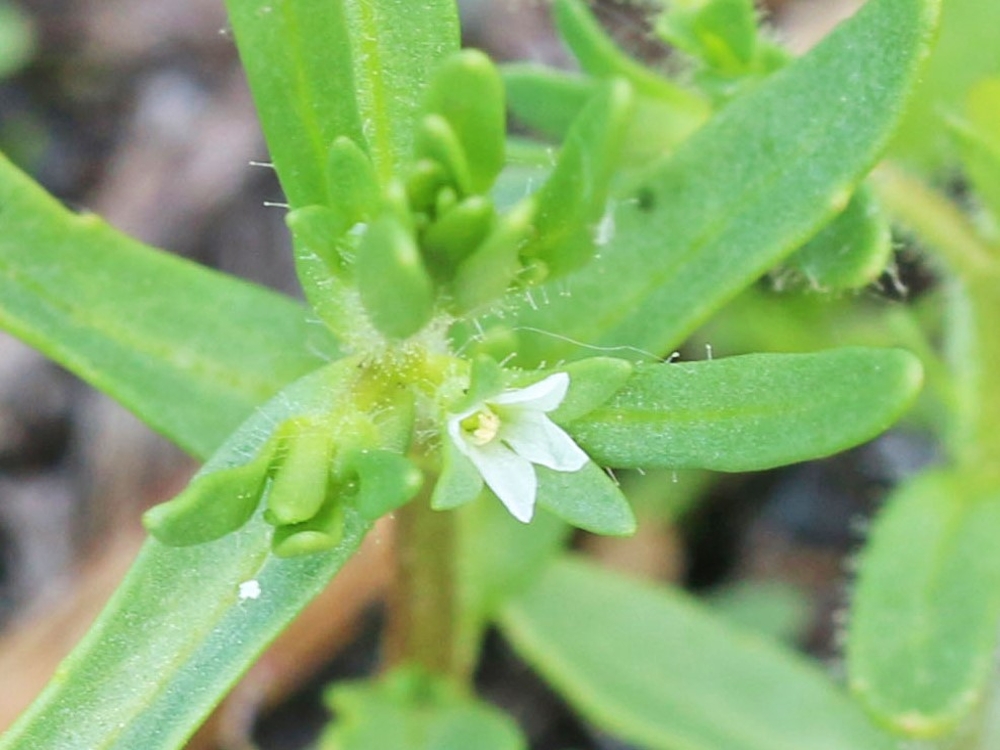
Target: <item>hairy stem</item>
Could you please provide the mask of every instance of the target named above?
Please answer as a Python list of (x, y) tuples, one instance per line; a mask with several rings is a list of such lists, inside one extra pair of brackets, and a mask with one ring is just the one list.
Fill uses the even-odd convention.
[(416, 663), (435, 673), (459, 677), (463, 671), (458, 652), (456, 560), (456, 521), (454, 513), (433, 511), (429, 506), (428, 491), (396, 512), (397, 581), (391, 598), (385, 656), (390, 667), (403, 663)]

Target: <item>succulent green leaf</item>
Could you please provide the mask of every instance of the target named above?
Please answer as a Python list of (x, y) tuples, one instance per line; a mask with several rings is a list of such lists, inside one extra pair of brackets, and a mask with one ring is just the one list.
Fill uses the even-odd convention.
[(481, 194), (489, 190), (505, 162), (506, 112), (503, 82), (496, 67), (486, 55), (476, 50), (466, 49), (448, 58), (435, 70), (427, 90), (426, 110), (444, 116), (452, 127), (467, 158), (472, 193)]
[(441, 446), (442, 468), (431, 498), (431, 507), (436, 510), (449, 510), (473, 501), (480, 495), (484, 486), (483, 479), (474, 465), (450, 440), (446, 439)]
[[(356, 549), (369, 525), (350, 510), (344, 512), (340, 543), (327, 552), (284, 560), (272, 554), (272, 526), (265, 521), (261, 509), (240, 529), (213, 542), (173, 548), (151, 539), (144, 546), (130, 573), (89, 633), (60, 667), (56, 677), (34, 704), (0, 740), (2, 750), (57, 748), (61, 750), (174, 750), (182, 745), (267, 645), (325, 585)], [(203, 467), (202, 475), (252, 463), (282, 422), (301, 415), (325, 415), (349, 405), (343, 402), (357, 371), (356, 361), (342, 360), (296, 381), (251, 416)], [(216, 498), (221, 503), (232, 501), (238, 484)]]
[(191, 481), (187, 488), (169, 502), (161, 503), (146, 512), (143, 519), (145, 525), (152, 535), (162, 543), (171, 546), (185, 546), (209, 542), (236, 531), (248, 522), (260, 504), (271, 464), (279, 442), (276, 435), (264, 445), (257, 456), (247, 463), (226, 468), (200, 476)]
[(276, 556), (284, 558), (319, 554), (333, 549), (342, 541), (345, 531), (346, 506), (345, 498), (329, 492), (315, 514), (308, 519), (299, 523), (280, 525), (275, 528), (272, 544), (273, 551)]
[(530, 198), (521, 202), (496, 220), (490, 233), (458, 267), (453, 285), (453, 292), (456, 306), (462, 311), (470, 311), (500, 299), (521, 270), (520, 250), (534, 233), (533, 221), (536, 209), (536, 202)]
[(286, 384), (336, 355), (336, 347), (327, 329), (308, 320), (305, 308), (289, 299), (150, 248), (115, 231), (94, 215), (71, 213), (0, 156), (0, 325), (126, 406), (148, 424), (197, 456), (206, 457), (258, 406)]
[(306, 418), (293, 418), (278, 428), (279, 448), (277, 452), (273, 476), (267, 492), (267, 507), (268, 521), (276, 525), (290, 525), (305, 522), (317, 514), (327, 498), (335, 452), (335, 438), (331, 424)]
[(472, 178), (471, 163), (460, 139), (450, 122), (444, 116), (432, 113), (421, 118), (417, 131), (415, 149), (418, 162), (425, 159), (440, 164), (446, 175), (450, 186), (460, 198), (472, 193)]
[(454, 273), (455, 267), (478, 247), (492, 230), (496, 213), (492, 201), (484, 196), (474, 195), (458, 203), (427, 227), (421, 239), (421, 247), (427, 257), (432, 268), (437, 268), (442, 275), (450, 276)]
[(527, 744), (513, 720), (495, 708), (468, 695), (443, 679), (426, 674), (415, 667), (404, 666), (386, 675), (377, 682), (359, 682), (336, 685), (326, 693), (326, 701), (336, 715), (335, 721), (326, 731), (319, 744), (319, 750), (371, 750), (375, 748), (400, 750), (526, 750)]
[(635, 347), (658, 354), (669, 351), (727, 301), (794, 250), (830, 220), (881, 153), (898, 120), (928, 48), (939, 6), (935, 0), (872, 0), (806, 55), (730, 103), (666, 159), (653, 166), (620, 195), (612, 213), (614, 232), (600, 254), (582, 270), (550, 285), (546, 303), (536, 310), (523, 303), (514, 325), (543, 332), (520, 330), (519, 366), (585, 355), (584, 349), (572, 343)]
[(567, 423), (587, 414), (603, 404), (624, 386), (633, 372), (634, 366), (629, 361), (607, 357), (593, 357), (570, 363), (559, 370), (567, 373), (570, 378), (570, 386), (562, 403), (548, 415), (558, 423)]
[(941, 736), (954, 729), (982, 699), (995, 674), (995, 658), (1000, 617), (1000, 555), (996, 541), (1000, 532), (1000, 489), (994, 481), (981, 481), (967, 474), (935, 472), (904, 485), (889, 500), (873, 526), (868, 544), (863, 548), (848, 633), (847, 650), (850, 687), (877, 718), (898, 733), (916, 737)]
[(564, 139), (574, 120), (600, 88), (600, 82), (595, 79), (558, 70), (532, 63), (511, 63), (502, 68), (503, 79), (510, 109), (516, 118), (549, 139), (560, 141)]
[(603, 405), (564, 427), (596, 462), (613, 467), (704, 468), (725, 471), (757, 470), (833, 454), (876, 436), (899, 418), (914, 399), (922, 382), (921, 362), (906, 351), (890, 349), (843, 348), (815, 354), (756, 354), (693, 363), (639, 364), (626, 386)]
[(369, 220), (378, 208), (381, 195), (377, 176), (371, 160), (356, 142), (345, 136), (338, 136), (330, 147), (327, 158), (326, 178), (331, 207), (344, 217), (343, 223), (349, 228), (360, 222)]
[(508, 604), (499, 620), (504, 632), (518, 651), (585, 717), (610, 733), (650, 750), (800, 750), (805, 747), (827, 750), (892, 750), (895, 742), (869, 724), (863, 712), (813, 665), (768, 641), (726, 625), (681, 592), (634, 581), (580, 560), (565, 558), (551, 565), (531, 588)]
[(891, 260), (892, 252), (891, 231), (887, 220), (882, 214), (870, 190), (863, 185), (854, 194), (845, 209), (787, 260), (788, 265), (803, 275), (813, 287), (824, 290), (856, 289), (875, 281)]
[(522, 250), (522, 255), (540, 260), (552, 275), (562, 275), (586, 263), (593, 255), (595, 243), (595, 228), (605, 214), (611, 181), (618, 164), (625, 141), (634, 99), (630, 87), (622, 79), (616, 79), (603, 86), (574, 122), (560, 151), (553, 172), (534, 197), (537, 201), (534, 222), (537, 234)]
[(593, 462), (589, 462), (581, 469), (574, 472), (555, 471), (542, 466), (534, 467), (538, 480), (537, 503), (573, 526), (601, 535), (628, 536), (636, 531), (636, 521), (630, 505), (614, 480)]
[(392, 451), (380, 450), (360, 451), (350, 463), (349, 468), (357, 473), (358, 491), (353, 503), (358, 512), (366, 519), (373, 521), (386, 514), (395, 510), (411, 500), (421, 488), (424, 480), (422, 473), (406, 457)]
[(457, 10), (452, 0), (427, 0), (416, 14), (408, 0), (373, 0), (361, 3), (344, 0), (229, 0), (226, 6), (276, 169), (292, 208), (316, 204), (329, 205), (331, 198), (325, 173), (328, 149), (341, 135), (360, 145), (370, 156), (381, 184), (400, 174), (412, 155), (412, 136), (426, 86), (437, 63), (459, 48)]
[(392, 213), (386, 213), (369, 226), (358, 248), (356, 267), (356, 277), (361, 300), (372, 322), (379, 331), (391, 338), (404, 339), (417, 332), (429, 321), (433, 311), (435, 296), (434, 285), (424, 265), (415, 238)]

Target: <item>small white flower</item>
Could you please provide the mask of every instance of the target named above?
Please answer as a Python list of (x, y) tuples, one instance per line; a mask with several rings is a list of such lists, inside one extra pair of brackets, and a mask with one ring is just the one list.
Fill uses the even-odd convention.
[(506, 391), (448, 419), (448, 433), (458, 450), (470, 459), (487, 485), (519, 521), (528, 522), (532, 518), (537, 490), (537, 479), (533, 463), (564, 473), (579, 471), (590, 459), (562, 429), (545, 416), (562, 402), (568, 390), (570, 379), (567, 373), (557, 373), (523, 389)]

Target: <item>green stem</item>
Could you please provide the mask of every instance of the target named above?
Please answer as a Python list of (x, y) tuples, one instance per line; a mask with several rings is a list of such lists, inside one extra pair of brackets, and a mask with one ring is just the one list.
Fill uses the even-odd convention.
[(882, 204), (888, 211), (917, 234), (943, 261), (952, 276), (947, 288), (949, 304), (946, 341), (954, 382), (954, 418), (949, 441), (952, 454), (956, 462), (979, 473), (1000, 471), (1000, 390), (996, 386), (996, 373), (1000, 371), (1000, 337), (996, 328), (1000, 315), (1000, 253), (979, 236), (971, 222), (951, 201), (919, 180), (892, 166), (882, 166), (872, 176)]
[(433, 673), (455, 677), (464, 677), (458, 650), (456, 551), (456, 519), (454, 513), (434, 511), (430, 508), (428, 494), (423, 494), (396, 512), (397, 582), (391, 601), (386, 646), (387, 660), (390, 666), (406, 663), (417, 663)]

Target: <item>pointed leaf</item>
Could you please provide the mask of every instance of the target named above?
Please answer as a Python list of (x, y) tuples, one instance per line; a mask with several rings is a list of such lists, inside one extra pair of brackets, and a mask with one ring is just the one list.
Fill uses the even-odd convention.
[(363, 3), (344, 0), (228, 0), (227, 8), (273, 160), (292, 207), (329, 203), (325, 171), (327, 151), (336, 138), (344, 135), (363, 147), (371, 157), (381, 182), (387, 182), (411, 156), (413, 126), (430, 73), (436, 63), (458, 48), (457, 11), (451, 0), (427, 0), (416, 14), (407, 0), (371, 0)]
[(612, 214), (615, 232), (598, 257), (580, 271), (547, 287), (547, 303), (534, 310), (528, 301), (521, 305), (517, 321), (508, 325), (521, 328), (517, 365), (525, 366), (584, 354), (574, 342), (612, 346), (627, 345), (655, 353), (667, 352), (716, 310), (826, 224), (875, 161), (890, 136), (913, 85), (936, 19), (937, 0), (872, 0), (815, 49), (731, 103), (679, 147), (671, 157), (653, 167), (621, 196)]
[[(126, 579), (91, 630), (61, 666), (57, 678), (0, 741), (0, 750), (33, 750), (40, 747), (67, 750), (174, 750), (182, 745), (264, 648), (324, 586), (356, 549), (369, 525), (348, 509), (338, 547), (324, 553), (282, 560), (271, 553), (273, 527), (257, 512), (243, 528), (211, 543), (171, 548), (151, 539), (146, 543)], [(204, 474), (246, 464), (270, 438), (276, 425), (298, 414), (327, 414), (337, 406), (356, 367), (347, 359), (307, 376), (288, 387), (249, 419), (203, 468)], [(244, 598), (241, 583), (256, 581), (259, 597)]]
[(0, 325), (121, 403), (154, 428), (197, 456), (207, 456), (256, 407), (287, 383), (323, 363), (336, 352), (328, 330), (308, 320), (305, 309), (292, 300), (150, 248), (115, 231), (93, 215), (73, 215), (0, 156)]

